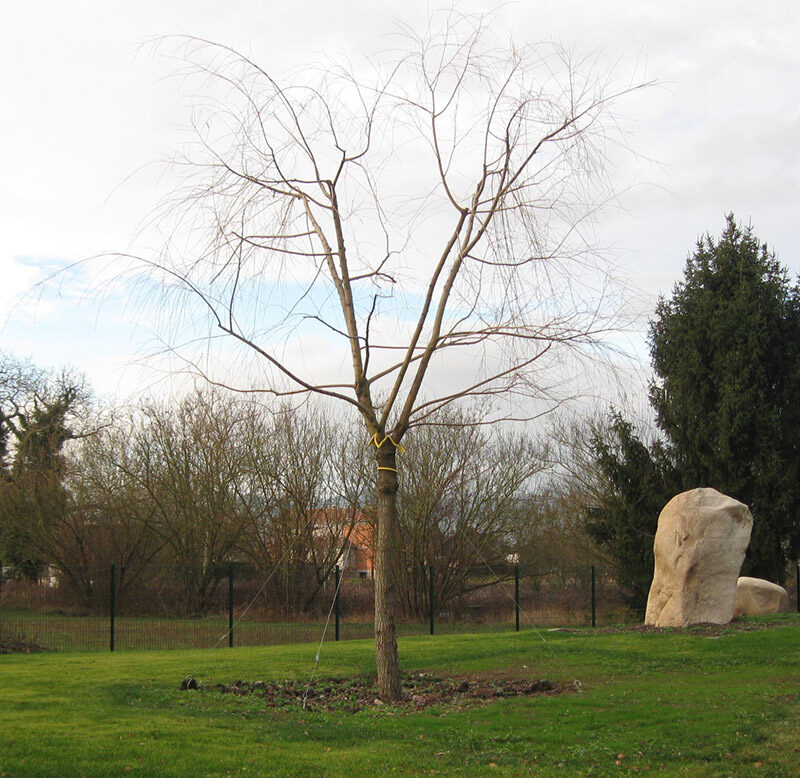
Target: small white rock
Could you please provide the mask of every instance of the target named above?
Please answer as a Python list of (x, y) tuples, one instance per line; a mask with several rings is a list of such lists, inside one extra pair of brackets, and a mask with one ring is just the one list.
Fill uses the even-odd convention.
[(763, 579), (748, 577), (739, 577), (737, 583), (734, 604), (734, 616), (756, 616), (789, 611), (789, 601), (788, 592), (781, 586)]

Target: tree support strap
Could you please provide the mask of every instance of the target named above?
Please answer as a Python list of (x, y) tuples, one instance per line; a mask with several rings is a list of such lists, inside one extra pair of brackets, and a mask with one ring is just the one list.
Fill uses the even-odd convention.
[[(368, 445), (374, 445), (379, 450), (388, 440), (400, 454), (404, 454), (405, 450), (402, 444), (396, 443), (391, 436), (387, 435), (379, 442), (378, 437), (378, 433), (375, 433), (372, 437)], [(378, 471), (388, 471), (398, 473), (398, 469), (384, 466), (378, 466)]]

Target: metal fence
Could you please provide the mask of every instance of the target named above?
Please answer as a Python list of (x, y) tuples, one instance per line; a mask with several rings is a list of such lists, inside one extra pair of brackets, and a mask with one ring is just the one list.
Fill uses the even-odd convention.
[[(53, 573), (37, 580), (5, 578), (0, 582), (0, 650), (110, 650), (232, 647), (373, 637), (374, 582), (370, 576), (336, 568), (322, 580), (301, 576), (276, 576), (236, 562), (202, 574), (173, 567), (148, 567), (132, 571), (114, 565), (83, 576), (79, 585)], [(622, 623), (636, 617), (626, 608), (622, 593), (610, 574), (594, 567), (569, 570), (537, 570), (526, 566), (508, 565), (499, 570), (474, 568), (456, 594), (445, 595), (434, 567), (427, 568), (414, 598), (404, 597), (397, 631), (400, 636), (475, 631), (523, 630), (532, 627), (589, 626)]]

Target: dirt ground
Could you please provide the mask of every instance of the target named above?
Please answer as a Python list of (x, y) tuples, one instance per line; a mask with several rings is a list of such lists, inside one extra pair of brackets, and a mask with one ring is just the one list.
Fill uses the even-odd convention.
[(683, 628), (663, 627), (657, 627), (643, 624), (598, 628), (590, 630), (580, 630), (586, 634), (614, 634), (628, 632), (651, 633), (672, 633), (695, 634), (712, 637), (739, 632), (764, 630), (781, 626), (781, 622), (771, 622), (757, 621), (737, 618), (726, 624), (717, 624), (708, 622), (695, 624)]
[(0, 654), (19, 653), (36, 653), (46, 651), (45, 648), (34, 643), (14, 638), (9, 638), (0, 636)]
[[(300, 707), (309, 710), (356, 712), (368, 708), (379, 708), (384, 705), (378, 698), (374, 679), (364, 677), (316, 680), (307, 682), (289, 680), (272, 682), (238, 680), (231, 684), (199, 685), (194, 678), (188, 677), (181, 683), (181, 689), (208, 693), (231, 694), (242, 696), (249, 695), (262, 698), (267, 707)], [(559, 694), (565, 690), (550, 681), (460, 676), (454, 677), (442, 677), (428, 673), (421, 672), (405, 675), (402, 680), (404, 700), (391, 707), (412, 711), (434, 706), (460, 707), (503, 697)]]

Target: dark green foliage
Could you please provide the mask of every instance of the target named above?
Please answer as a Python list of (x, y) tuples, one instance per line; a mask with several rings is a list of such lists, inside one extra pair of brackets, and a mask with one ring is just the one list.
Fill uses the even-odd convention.
[(63, 472), (63, 461), (60, 453), (64, 443), (73, 436), (67, 426), (67, 416), (77, 400), (78, 390), (73, 386), (59, 387), (51, 399), (34, 398), (30, 412), (20, 412), (15, 431), (17, 442), (12, 468), (12, 476), (27, 471), (54, 471)]
[(13, 564), (18, 575), (36, 577), (44, 566), (50, 542), (50, 527), (66, 508), (66, 491), (63, 485), (65, 463), (61, 452), (64, 444), (75, 435), (70, 428), (70, 416), (85, 399), (85, 390), (80, 381), (66, 373), (53, 377), (28, 364), (7, 355), (0, 355), (0, 456), (2, 464), (2, 477), (0, 481), (0, 554), (4, 562)]
[(660, 301), (650, 331), (651, 357), (656, 376), (649, 393), (659, 426), (667, 437), (684, 488), (711, 486), (749, 505), (754, 516), (754, 529), (745, 565), (746, 573), (783, 582), (787, 558), (797, 558), (800, 500), (798, 461), (800, 422), (798, 367), (800, 363), (800, 295), (777, 260), (748, 228), (741, 230), (731, 215), (719, 242), (708, 236), (699, 243), (671, 297)]
[(619, 413), (613, 411), (607, 427), (593, 431), (590, 443), (601, 491), (599, 499), (587, 508), (587, 530), (596, 543), (616, 560), (618, 581), (627, 589), (629, 603), (635, 610), (644, 610), (653, 573), (653, 542), (661, 507), (677, 492), (678, 476), (662, 443), (658, 441), (647, 447), (637, 436), (630, 423), (624, 420)]
[(646, 447), (636, 436), (630, 424), (614, 412), (605, 428), (595, 430), (591, 445), (598, 485), (594, 500), (587, 509), (589, 534), (617, 563), (620, 581), (629, 587), (633, 606), (644, 606), (653, 567), (652, 542), (660, 510), (675, 493), (697, 487), (712, 487), (750, 506), (755, 523), (742, 573), (784, 583), (787, 562), (796, 559), (800, 546), (800, 291), (786, 271), (749, 228), (741, 230), (731, 215), (719, 241), (707, 236), (699, 243), (671, 297), (660, 299), (649, 332), (654, 377), (649, 398), (665, 440)]

